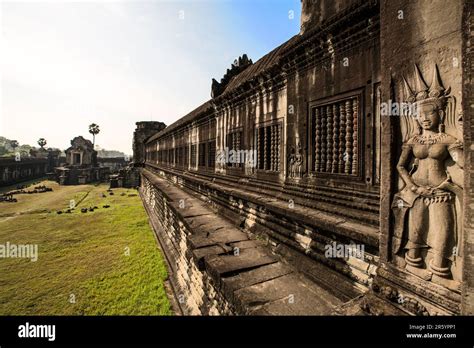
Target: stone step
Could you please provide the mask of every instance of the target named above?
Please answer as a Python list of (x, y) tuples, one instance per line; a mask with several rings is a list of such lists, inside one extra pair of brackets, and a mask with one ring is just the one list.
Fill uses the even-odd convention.
[(341, 304), (341, 301), (326, 291), (316, 286), (306, 279), (295, 273), (291, 273), (265, 282), (260, 283), (235, 291), (234, 296), (237, 306), (245, 305), (243, 309), (248, 314), (259, 315), (263, 314), (272, 315), (295, 315), (299, 314), (316, 315), (327, 315), (333, 312), (336, 307)]
[(233, 298), (235, 291), (244, 288), (276, 278), (294, 272), (290, 267), (285, 265), (281, 262), (276, 262), (271, 264), (265, 265), (255, 269), (239, 273), (237, 275), (225, 278), (222, 279), (222, 288), (225, 294), (230, 297)]
[(248, 235), (236, 229), (222, 229), (215, 231), (204, 230), (200, 233), (195, 234), (191, 235), (188, 239), (190, 246), (194, 249), (213, 245), (222, 243), (223, 244), (248, 240)]
[[(221, 293), (219, 296), (206, 294), (211, 298), (222, 297), (233, 308), (231, 313), (238, 314), (265, 315), (303, 315), (335, 313), (334, 307), (341, 305), (343, 301), (330, 293), (327, 287), (323, 287), (310, 279), (276, 256), (262, 241), (249, 239), (248, 235), (224, 218), (218, 215), (203, 202), (163, 179), (144, 169), (143, 173), (162, 194), (165, 199), (164, 206), (173, 211), (173, 226), (182, 226), (183, 230), (180, 235), (187, 237), (185, 242), (161, 243), (163, 248), (186, 248), (178, 252), (186, 255), (185, 259), (195, 264), (190, 267), (185, 264), (186, 273), (173, 276), (186, 282), (196, 280), (196, 284), (186, 287), (193, 289), (192, 294), (205, 293), (211, 288)], [(319, 272), (333, 274), (332, 270), (325, 271), (326, 266), (319, 264)], [(160, 240), (173, 238), (173, 234), (161, 233)], [(193, 269), (194, 265), (201, 274), (194, 274), (190, 278), (188, 273)], [(183, 209), (173, 198), (178, 198), (185, 202)], [(199, 303), (207, 299), (198, 298), (190, 302)], [(199, 312), (201, 307), (193, 307), (192, 313)], [(169, 226), (161, 225), (161, 231), (166, 230)], [(342, 278), (338, 278), (333, 286), (336, 287)], [(152, 220), (156, 222), (158, 215), (153, 215)], [(181, 267), (171, 267), (178, 272)], [(203, 291), (197, 291), (200, 285)]]
[(251, 249), (246, 249), (240, 250), (238, 254), (224, 255), (216, 255), (205, 257), (205, 263), (206, 269), (214, 279), (220, 278), (229, 273), (248, 269), (276, 262), (277, 261), (276, 257), (271, 255), (266, 249), (253, 248)]

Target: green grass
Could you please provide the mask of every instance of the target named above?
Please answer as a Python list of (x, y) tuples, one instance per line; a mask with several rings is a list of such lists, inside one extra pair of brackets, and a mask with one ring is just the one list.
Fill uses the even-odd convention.
[[(145, 212), (136, 190), (128, 189), (114, 189), (114, 196), (101, 197), (108, 190), (106, 185), (59, 186), (55, 183), (46, 181), (41, 183), (53, 188), (53, 192), (16, 196), (18, 203), (0, 203), (0, 244), (10, 243), (21, 244), (38, 244), (38, 261), (32, 262), (28, 259), (0, 258), (0, 315), (171, 315), (172, 311), (165, 292), (164, 283), (167, 277), (165, 262), (158, 249)], [(71, 198), (77, 202), (86, 197), (71, 214), (57, 214), (56, 210), (68, 208)], [(94, 212), (80, 213), (81, 207), (99, 206)], [(103, 208), (103, 204), (110, 204), (110, 209)]]

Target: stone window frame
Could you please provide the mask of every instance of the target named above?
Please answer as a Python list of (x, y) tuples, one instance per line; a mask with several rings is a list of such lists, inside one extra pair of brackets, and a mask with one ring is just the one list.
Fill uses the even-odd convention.
[[(238, 150), (242, 150), (242, 146), (244, 137), (244, 127), (242, 126), (238, 126), (240, 127), (235, 127), (227, 131), (226, 136), (226, 144), (225, 144), (229, 151), (234, 150)], [(227, 169), (236, 170), (242, 171), (244, 167), (243, 163), (226, 163), (225, 166)], [(234, 149), (234, 147), (229, 145), (229, 139), (230, 139), (234, 137), (237, 134), (239, 134), (235, 141), (236, 143), (238, 139), (238, 148)], [(232, 139), (232, 143), (234, 143), (234, 140)]]
[[(265, 121), (255, 124), (254, 133), (254, 148), (257, 154), (257, 164), (255, 168), (257, 172), (266, 173), (271, 173), (273, 174), (282, 173), (284, 164), (282, 156), (283, 148), (283, 130), (284, 132), (283, 123), (283, 118), (279, 118), (277, 119), (273, 119), (269, 121)], [(264, 128), (272, 127), (274, 126), (278, 127), (277, 140), (278, 151), (274, 156), (279, 159), (274, 169), (271, 169), (271, 160), (270, 163), (270, 169), (260, 168), (260, 162), (262, 154), (265, 157), (265, 148), (263, 152), (264, 153), (260, 153), (259, 148), (260, 150), (259, 137), (262, 137), (259, 133), (261, 128)], [(272, 157), (272, 153), (270, 149), (270, 157)], [(270, 136), (270, 146), (271, 144), (271, 135)], [(271, 128), (270, 129), (271, 134)], [(264, 164), (265, 167), (265, 161)]]
[[(309, 177), (316, 178), (349, 178), (352, 180), (362, 180), (362, 175), (364, 163), (363, 143), (364, 141), (364, 123), (363, 125), (365, 110), (365, 88), (360, 88), (345, 92), (332, 96), (323, 98), (310, 102), (308, 106), (307, 121), (308, 126), (307, 139), (307, 160)], [(352, 130), (356, 127), (357, 142), (355, 147), (354, 137), (352, 137), (352, 145), (350, 148), (354, 151), (348, 156), (352, 156), (350, 164), (351, 166), (350, 173), (346, 172), (345, 162), (343, 171), (342, 173), (339, 166), (337, 171), (316, 171), (316, 139), (315, 110), (320, 107), (339, 105), (345, 101), (357, 99), (357, 118), (353, 118)], [(335, 128), (333, 123), (330, 129), (332, 130), (333, 137)], [(356, 156), (355, 168), (353, 168), (354, 164), (354, 152)], [(340, 156), (337, 162), (338, 166), (341, 165)], [(327, 128), (327, 122), (328, 118), (326, 117), (324, 123)], [(327, 165), (328, 160), (326, 156), (324, 159)], [(338, 156), (342, 155), (339, 148)], [(334, 151), (334, 141), (331, 147)], [(343, 157), (346, 152), (344, 150)], [(345, 127), (348, 127), (346, 122)], [(341, 120), (339, 119), (339, 125)]]
[(197, 164), (198, 168), (202, 169), (207, 167), (207, 155), (208, 157), (207, 150), (207, 141), (202, 141), (198, 143), (198, 145)]
[(198, 143), (191, 143), (190, 146), (190, 169), (193, 170), (197, 171), (198, 169), (198, 160), (197, 155), (198, 147)]
[(180, 168), (184, 167), (184, 148), (186, 148), (182, 145), (180, 145), (176, 147), (176, 166), (178, 166)]
[(172, 162), (173, 163), (171, 159), (171, 148), (167, 148), (166, 151), (166, 164), (167, 166), (171, 166)]
[[(82, 165), (83, 157), (83, 151), (73, 151), (75, 150), (71, 151), (71, 160), (73, 165)], [(79, 155), (79, 163), (75, 163), (74, 157), (75, 155)]]
[[(206, 163), (207, 168), (214, 169), (215, 169), (216, 159), (217, 139), (215, 138), (213, 139), (209, 139), (206, 143), (207, 158)], [(214, 144), (214, 155), (212, 155), (211, 145)]]
[(189, 159), (190, 153), (190, 144), (186, 143), (184, 146), (184, 168), (188, 169), (190, 164), (190, 157)]

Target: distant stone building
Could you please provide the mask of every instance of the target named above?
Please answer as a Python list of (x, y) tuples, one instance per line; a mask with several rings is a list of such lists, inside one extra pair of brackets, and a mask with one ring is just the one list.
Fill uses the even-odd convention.
[[(220, 81), (213, 80), (210, 99), (174, 123), (153, 135), (134, 138), (134, 153), (138, 162), (145, 161), (141, 174), (141, 195), (168, 261), (175, 293), (184, 296), (183, 312), (195, 314), (360, 314), (385, 315), (400, 314), (435, 315), (474, 314), (474, 281), (471, 177), (473, 172), (471, 144), (472, 86), (472, 49), (469, 43), (469, 30), (474, 25), (472, 1), (332, 0), (302, 0), (301, 32), (254, 63), (244, 55), (235, 62)], [(292, 306), (279, 300), (299, 291), (305, 304)], [(319, 292), (329, 305), (316, 301)], [(143, 160), (140, 140), (144, 142), (146, 156)], [(282, 266), (277, 256), (288, 262)]]
[(109, 172), (109, 167), (99, 167), (97, 159), (97, 152), (93, 149), (93, 145), (91, 141), (86, 139), (81, 136), (78, 136), (71, 140), (71, 146), (65, 150), (66, 156), (66, 165), (55, 168), (55, 175), (58, 181), (62, 185), (71, 185), (84, 184), (96, 181), (105, 180)]
[(47, 158), (49, 153), (52, 149), (49, 149), (49, 151), (43, 147), (42, 147), (38, 149), (34, 148), (30, 149), (29, 153), (31, 157), (38, 158)]
[(66, 156), (66, 161), (68, 165), (73, 166), (97, 166), (97, 152), (93, 149), (93, 145), (91, 141), (84, 139), (81, 135), (71, 140), (71, 146), (65, 150)]
[(97, 161), (100, 166), (109, 168), (111, 172), (116, 172), (123, 168), (129, 163), (126, 159), (125, 157), (98, 157)]
[(143, 121), (136, 123), (136, 128), (133, 137), (133, 161), (135, 166), (143, 166), (145, 162), (145, 141), (152, 135), (158, 132), (166, 127), (165, 123), (154, 121)]
[(24, 158), (6, 157), (4, 158), (0, 158), (0, 186), (5, 186), (22, 182), (23, 181), (45, 177), (48, 171), (49, 167), (47, 158)]
[(129, 188), (137, 188), (140, 184), (140, 171), (137, 169), (145, 165), (145, 144), (148, 138), (152, 135), (166, 127), (165, 123), (153, 121), (144, 121), (135, 123), (137, 126), (133, 135), (133, 161), (127, 166), (120, 168), (118, 172), (110, 176), (110, 188), (124, 187)]
[(109, 179), (110, 183), (110, 188), (117, 188), (121, 187), (130, 188), (137, 188), (140, 184), (140, 173), (139, 169), (131, 164), (118, 170), (118, 173), (113, 173), (115, 174), (110, 175)]
[(0, 158), (0, 186), (5, 186), (29, 180), (42, 178), (53, 172), (55, 167), (57, 167), (59, 162), (59, 150), (41, 148), (37, 150), (32, 150), (29, 157), (21, 156), (19, 153), (17, 156)]

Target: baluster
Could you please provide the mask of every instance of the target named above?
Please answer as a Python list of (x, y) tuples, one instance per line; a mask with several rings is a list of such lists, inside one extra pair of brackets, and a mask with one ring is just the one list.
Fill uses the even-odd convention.
[(236, 133), (232, 133), (231, 135), (232, 143), (232, 149), (234, 153), (233, 164), (232, 162), (231, 166), (234, 167), (236, 166), (235, 159), (236, 143)]
[(274, 150), (275, 146), (275, 142), (274, 125), (270, 126), (270, 140), (271, 144), (270, 153), (270, 170), (274, 171), (275, 161)]
[(264, 127), (263, 130), (263, 169), (265, 169), (265, 171), (268, 167), (267, 149), (268, 145), (267, 146), (268, 132), (268, 127)]
[(326, 119), (325, 108), (321, 106), (320, 110), (321, 118), (321, 172), (325, 172), (326, 170), (326, 134), (327, 130), (326, 125)]
[(352, 174), (356, 176), (358, 169), (358, 116), (358, 99), (354, 99), (353, 102), (353, 148), (352, 169)]
[(272, 151), (273, 166), (273, 170), (276, 171), (277, 169), (277, 157), (276, 153), (277, 149), (277, 129), (276, 131), (277, 126), (273, 124), (272, 129), (272, 136), (274, 140), (273, 142)]
[(328, 172), (332, 172), (332, 162), (333, 146), (332, 141), (333, 143), (333, 124), (332, 109), (332, 105), (331, 107), (330, 105), (326, 107), (327, 117), (327, 156), (326, 171)]
[(260, 169), (261, 169), (261, 150), (260, 133), (260, 128), (257, 128), (256, 131), (256, 140), (257, 158), (257, 168)]
[(339, 155), (338, 172), (340, 173), (344, 173), (345, 166), (344, 163), (345, 144), (346, 128), (346, 122), (345, 117), (346, 119), (345, 110), (345, 106), (344, 102), (343, 102), (339, 104), (339, 117), (340, 121), (339, 134)]
[(315, 171), (318, 172), (320, 171), (321, 163), (321, 116), (318, 108), (315, 108), (315, 121), (314, 119), (315, 125)]
[(346, 144), (345, 155), (346, 159), (345, 164), (345, 174), (351, 174), (352, 168), (352, 147), (353, 143), (352, 139), (353, 125), (352, 108), (352, 104), (351, 100), (347, 100), (345, 104), (346, 108), (345, 107), (346, 115)]
[(276, 156), (276, 170), (279, 171), (280, 171), (280, 142), (281, 140), (280, 127), (278, 124), (276, 127), (277, 136)]
[(240, 167), (243, 165), (239, 162), (241, 161), (241, 156), (240, 152), (241, 146), (241, 135), (240, 131), (234, 134), (236, 134), (236, 150), (238, 154), (238, 163), (236, 163), (236, 167)]
[(334, 130), (333, 137), (333, 158), (332, 169), (332, 173), (337, 173), (338, 171), (339, 149), (339, 120), (340, 116), (338, 113), (338, 108), (336, 103), (332, 105), (333, 109)]

